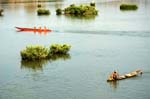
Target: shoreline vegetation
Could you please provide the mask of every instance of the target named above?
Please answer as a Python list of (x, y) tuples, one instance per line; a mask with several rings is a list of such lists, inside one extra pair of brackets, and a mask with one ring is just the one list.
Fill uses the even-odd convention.
[(121, 4), (120, 6), (120, 10), (124, 11), (133, 10), (137, 10), (138, 8), (139, 7), (135, 4)]
[(95, 2), (92, 3), (91, 1), (90, 5), (78, 5), (80, 6), (73, 4), (72, 4), (64, 9), (59, 9), (61, 8), (56, 9), (56, 15), (62, 15), (62, 14), (66, 16), (80, 16), (81, 17), (94, 16), (98, 15), (98, 11), (95, 6)]
[(34, 61), (46, 59), (56, 59), (56, 57), (59, 57), (70, 54), (67, 52), (70, 50), (71, 46), (67, 44), (53, 44), (48, 48), (40, 45), (36, 45), (26, 46), (26, 49), (25, 49), (20, 52), (21, 58), (22, 60), (29, 61)]

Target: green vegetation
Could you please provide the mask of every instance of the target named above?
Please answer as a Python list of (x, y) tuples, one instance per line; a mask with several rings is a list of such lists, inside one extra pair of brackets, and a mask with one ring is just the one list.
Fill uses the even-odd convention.
[(46, 59), (48, 57), (49, 51), (48, 49), (42, 46), (37, 46), (39, 45), (35, 46), (27, 46), (25, 50), (21, 51), (21, 54), (22, 60), (35, 60)]
[(137, 10), (138, 8), (138, 6), (134, 4), (123, 4), (121, 5), (120, 6), (120, 10)]
[(74, 4), (71, 5), (63, 10), (59, 9), (56, 10), (56, 14), (58, 15), (63, 14), (69, 16), (80, 16), (84, 17), (89, 16), (94, 16), (98, 15), (98, 10), (96, 10), (95, 5), (95, 3), (90, 3), (90, 5), (81, 5), (77, 6)]
[(91, 2), (90, 5), (90, 6), (94, 6), (95, 8), (95, 2)]
[(39, 8), (43, 6), (40, 4), (37, 5), (38, 9)]
[(50, 11), (46, 9), (38, 9), (37, 12), (38, 15), (49, 15), (50, 13)]
[(2, 16), (2, 12), (5, 10), (1, 9), (0, 10), (0, 16)]
[(58, 15), (61, 15), (62, 13), (62, 11), (59, 7), (56, 11), (57, 16)]
[(38, 46), (27, 46), (26, 49), (25, 49), (20, 52), (22, 59), (23, 60), (32, 61), (46, 59), (50, 59), (54, 57), (52, 56), (61, 55), (67, 55), (69, 50), (70, 50), (71, 46), (66, 44), (61, 44), (63, 45), (59, 44), (54, 44), (49, 47), (51, 48), (45, 48), (47, 47), (36, 45)]
[(59, 44), (52, 44), (50, 47), (50, 54), (54, 55), (57, 54), (64, 54), (68, 53), (69, 49), (70, 51), (71, 46), (66, 44), (61, 44), (63, 45)]
[(95, 8), (94, 6), (90, 6), (86, 5), (75, 6), (74, 4), (70, 5), (69, 7), (65, 8), (64, 13), (65, 15), (69, 15), (80, 16), (95, 15), (99, 14), (98, 13), (98, 12)]

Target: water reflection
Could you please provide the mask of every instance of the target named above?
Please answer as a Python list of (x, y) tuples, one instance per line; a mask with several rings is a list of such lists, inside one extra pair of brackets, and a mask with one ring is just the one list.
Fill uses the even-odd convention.
[(21, 33), (27, 32), (36, 34), (43, 35), (47, 35), (47, 34), (52, 32), (42, 31), (19, 31), (21, 30), (17, 31), (18, 32), (23, 32)]
[(111, 85), (109, 86), (114, 89), (115, 90), (116, 90), (119, 84), (119, 82), (117, 81), (116, 81), (107, 82)]
[(89, 20), (93, 20), (97, 17), (95, 15), (91, 15), (83, 16), (76, 16), (70, 15), (66, 15), (67, 18), (74, 19), (80, 19)]
[(40, 71), (38, 70), (42, 71), (44, 66), (46, 66), (50, 61), (50, 63), (58, 60), (65, 60), (63, 61), (70, 59), (71, 59), (71, 58), (70, 54), (65, 54), (67, 55), (52, 55), (54, 56), (49, 59), (45, 59), (36, 61), (28, 61), (22, 60), (21, 63), (21, 69), (27, 69), (35, 71)]
[(71, 59), (71, 58), (70, 54), (59, 54), (57, 55), (52, 55), (54, 56), (50, 58), (49, 61), (51, 62), (59, 60), (65, 60), (63, 61), (70, 59)]
[(21, 61), (21, 69), (25, 69), (23, 68), (27, 69), (25, 68), (30, 69), (32, 70), (35, 71), (41, 70), (42, 71), (43, 70), (43, 66), (45, 66), (48, 62), (48, 60), (42, 60), (38, 61)]

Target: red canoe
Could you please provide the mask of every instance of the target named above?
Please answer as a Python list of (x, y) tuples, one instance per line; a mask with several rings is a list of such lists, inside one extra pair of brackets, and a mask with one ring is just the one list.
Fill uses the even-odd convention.
[(51, 32), (53, 30), (47, 29), (40, 29), (30, 28), (26, 28), (16, 27), (19, 31), (23, 31), (34, 32)]

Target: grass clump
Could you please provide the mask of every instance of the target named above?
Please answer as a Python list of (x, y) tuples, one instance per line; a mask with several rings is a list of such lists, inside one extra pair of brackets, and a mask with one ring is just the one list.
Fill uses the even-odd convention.
[(46, 9), (38, 9), (37, 12), (38, 15), (49, 15), (50, 13), (50, 11)]
[(37, 7), (40, 8), (43, 6), (40, 4), (38, 4)]
[(94, 15), (98, 15), (98, 12), (95, 8), (95, 6), (87, 5), (83, 5), (77, 6), (73, 4), (69, 6), (70, 7), (65, 8), (64, 13), (66, 15), (81, 16)]
[(48, 56), (49, 50), (46, 48), (42, 46), (36, 45), (38, 46), (27, 46), (26, 49), (22, 50), (21, 53), (22, 60), (29, 60), (34, 61), (35, 60), (46, 59)]
[(96, 6), (94, 1), (90, 3), (90, 6), (94, 6), (95, 7)]
[(58, 15), (61, 15), (62, 13), (62, 11), (59, 7), (56, 11), (57, 16)]
[(138, 8), (138, 6), (134, 4), (123, 4), (121, 5), (120, 6), (120, 10), (137, 10)]
[(54, 55), (55, 54), (67, 54), (71, 47), (70, 45), (64, 44), (60, 45), (62, 44), (52, 44), (50, 47), (50, 54)]
[(92, 2), (88, 5), (80, 5), (78, 6), (74, 4), (72, 4), (64, 9), (65, 10), (58, 9), (56, 10), (56, 14), (59, 15), (63, 14), (67, 16), (74, 16), (79, 17), (80, 16), (81, 17), (94, 16), (98, 15), (98, 10), (96, 10), (95, 3), (96, 2)]
[(22, 60), (33, 61), (37, 60), (48, 59), (53, 58), (53, 56), (63, 55), (67, 55), (69, 50), (70, 50), (71, 46), (66, 44), (55, 44), (51, 45), (49, 48), (45, 48), (47, 47), (36, 45), (38, 46), (27, 46), (26, 49), (25, 49), (20, 52)]

